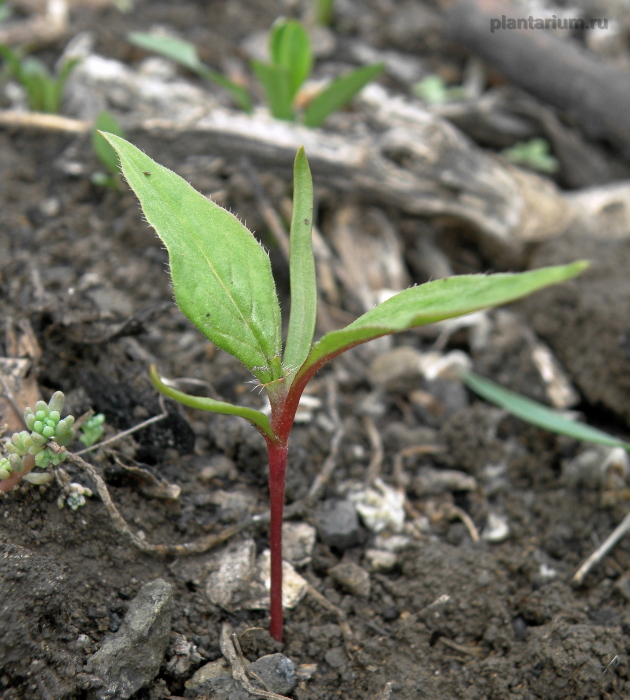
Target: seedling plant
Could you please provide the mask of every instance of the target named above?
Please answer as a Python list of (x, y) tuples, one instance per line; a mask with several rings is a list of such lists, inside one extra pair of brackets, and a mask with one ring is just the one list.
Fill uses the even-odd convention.
[[(251, 65), (263, 89), (272, 115), (278, 120), (299, 121), (310, 127), (320, 127), (330, 114), (348, 104), (366, 84), (377, 77), (385, 67), (383, 63), (373, 64), (356, 69), (336, 79), (309, 101), (300, 116), (296, 103), (299, 92), (311, 73), (313, 65), (313, 56), (308, 32), (299, 21), (280, 18), (272, 25), (269, 41), (270, 63), (252, 60)], [(193, 44), (176, 38), (132, 31), (128, 37), (132, 43), (142, 48), (162, 55), (177, 62), (192, 71), (220, 85), (229, 91), (236, 103), (246, 112), (252, 112), (252, 105), (248, 92), (221, 74), (213, 71), (202, 63)]]
[(269, 258), (252, 234), (236, 217), (195, 191), (186, 181), (157, 163), (122, 138), (103, 133), (120, 157), (122, 172), (139, 199), (145, 216), (167, 248), (175, 299), (182, 312), (214, 344), (236, 357), (247, 367), (270, 400), (270, 417), (258, 410), (213, 399), (188, 395), (166, 385), (153, 365), (149, 374), (157, 390), (189, 407), (241, 417), (250, 422), (266, 440), (269, 463), (271, 578), (270, 605), (270, 633), (277, 641), (282, 639), (282, 527), (286, 466), (290, 432), (301, 395), (314, 374), (337, 355), (374, 338), (513, 301), (542, 288), (578, 275), (588, 264), (580, 262), (517, 274), (467, 275), (434, 281), (407, 289), (370, 310), (345, 328), (328, 333), (313, 345), (316, 316), (317, 293), (311, 237), (313, 218), (313, 188), (309, 166), (303, 148), (297, 152), (294, 167), (294, 197), (290, 236), (290, 273), (291, 307), (286, 341), (283, 349), (281, 315)]
[(4, 60), (2, 84), (13, 78), (19, 82), (26, 91), (29, 108), (37, 112), (56, 113), (60, 111), (64, 86), (70, 74), (80, 59), (71, 59), (64, 62), (55, 75), (51, 74), (45, 64), (37, 58), (32, 56), (22, 56), (19, 52), (11, 50), (8, 46), (0, 44), (0, 55)]
[(24, 421), (28, 429), (15, 434), (3, 444), (5, 456), (0, 458), (0, 493), (6, 492), (22, 479), (35, 484), (43, 484), (52, 480), (52, 475), (45, 471), (31, 472), (36, 467), (44, 471), (51, 466), (56, 466), (66, 459), (67, 453), (63, 450), (57, 451), (54, 446), (62, 447), (68, 445), (75, 439), (74, 416), (61, 417), (65, 398), (63, 393), (58, 391), (54, 393), (47, 405), (44, 401), (37, 401), (34, 411), (27, 406), (24, 415)]
[(545, 138), (535, 137), (526, 142), (519, 142), (513, 146), (502, 150), (501, 153), (506, 159), (513, 163), (530, 169), (549, 174), (554, 174), (558, 172), (560, 168), (559, 161), (551, 154), (549, 142)]
[(106, 187), (120, 191), (122, 182), (119, 166), (118, 156), (112, 147), (99, 132), (104, 131), (123, 137), (125, 136), (123, 129), (113, 115), (106, 111), (102, 111), (97, 116), (92, 129), (92, 147), (99, 161), (105, 168), (106, 172), (94, 172), (91, 176), (91, 182), (97, 186)]

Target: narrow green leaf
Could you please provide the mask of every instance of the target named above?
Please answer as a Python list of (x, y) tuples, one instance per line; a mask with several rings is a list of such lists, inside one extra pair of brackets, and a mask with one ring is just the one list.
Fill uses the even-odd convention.
[(334, 0), (316, 0), (316, 9), (315, 14), (317, 23), (323, 26), (328, 26), (332, 23)]
[(256, 60), (252, 60), (251, 65), (264, 90), (266, 98), (273, 116), (277, 119), (289, 121), (294, 121), (294, 115), (292, 107), (292, 99), (290, 89), (290, 78), (288, 70), (283, 66), (270, 64), (266, 64)]
[(548, 267), (522, 273), (502, 273), (490, 275), (463, 275), (438, 280), (407, 289), (375, 307), (343, 329), (326, 334), (312, 349), (299, 373), (304, 376), (313, 365), (318, 366), (347, 349), (377, 337), (405, 330), (413, 327), (468, 314), (483, 309), (506, 304), (545, 287), (574, 277), (588, 267), (588, 263), (582, 261), (563, 266)]
[(205, 65), (200, 61), (195, 45), (185, 40), (167, 36), (161, 36), (153, 34), (141, 32), (130, 32), (127, 36), (129, 42), (142, 49), (156, 53), (176, 62), (194, 72)]
[(317, 296), (315, 266), (312, 245), (313, 203), (313, 187), (311, 174), (304, 149), (302, 146), (297, 153), (294, 166), (294, 180), (293, 209), (290, 236), (290, 267), (291, 311), (283, 364), (294, 373), (303, 363), (310, 351), (314, 333), (317, 309)]
[(567, 418), (560, 413), (530, 399), (503, 388), (495, 383), (471, 372), (464, 372), (462, 376), (463, 382), (473, 391), (485, 399), (503, 408), (513, 415), (527, 422), (554, 433), (568, 436), (582, 441), (595, 443), (613, 447), (622, 447), (630, 452), (630, 444), (586, 424)]
[(229, 92), (235, 103), (244, 111), (248, 113), (253, 113), (253, 108), (249, 93), (245, 88), (237, 84), (220, 73), (209, 68), (203, 64), (196, 71), (200, 76), (212, 81)]
[(295, 20), (282, 19), (275, 22), (272, 28), (270, 36), (269, 52), (273, 63), (284, 67), (289, 73), (289, 94), (292, 101), (300, 87), (310, 74), (312, 67), (313, 60), (308, 33), (301, 23)]
[(377, 77), (386, 66), (383, 62), (362, 67), (342, 76), (334, 81), (316, 97), (309, 105), (304, 116), (304, 124), (310, 127), (320, 127), (330, 114), (349, 103), (358, 92), (369, 82)]
[(258, 410), (239, 406), (205, 397), (192, 396), (177, 390), (163, 383), (154, 364), (152, 365), (149, 372), (151, 380), (155, 388), (163, 394), (189, 407), (222, 414), (239, 416), (247, 420), (260, 430), (265, 435), (274, 441), (275, 437), (267, 416)]
[(99, 160), (109, 173), (114, 175), (119, 173), (119, 161), (117, 153), (105, 138), (98, 132), (102, 131), (114, 134), (118, 136), (124, 137), (124, 131), (116, 119), (108, 111), (103, 111), (98, 114), (92, 132), (92, 140), (93, 148)]
[(169, 254), (171, 273), (177, 303), (182, 312), (214, 343), (239, 359), (264, 384), (281, 377), (281, 324), (280, 311), (268, 256), (249, 230), (234, 216), (197, 192), (183, 179), (158, 164), (120, 137), (104, 133), (105, 137), (118, 153), (125, 178), (140, 200), (144, 214), (166, 246)]
[(173, 37), (163, 36), (140, 32), (129, 32), (128, 39), (131, 43), (145, 50), (157, 53), (183, 66), (189, 70), (217, 84), (229, 92), (237, 105), (246, 112), (251, 113), (252, 105), (248, 92), (245, 88), (235, 83), (220, 73), (211, 69), (200, 60), (195, 45), (190, 42)]

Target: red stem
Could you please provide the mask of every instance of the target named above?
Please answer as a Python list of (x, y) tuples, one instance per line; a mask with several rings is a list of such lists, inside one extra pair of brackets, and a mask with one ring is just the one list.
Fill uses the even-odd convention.
[(281, 642), (283, 633), (282, 580), (282, 533), (286, 467), (288, 448), (288, 440), (281, 444), (268, 441), (269, 472), (270, 512), (270, 539), (271, 561), (270, 571), (271, 577), (270, 602), (270, 634), (276, 640)]
[(290, 433), (300, 398), (308, 382), (321, 367), (337, 355), (359, 343), (354, 343), (321, 358), (303, 372), (299, 372), (287, 393), (268, 391), (271, 407), (271, 424), (275, 439), (271, 438), (261, 431), (267, 443), (269, 464), (270, 524), (270, 550), (271, 554), (270, 573), (270, 636), (282, 643), (283, 629), (282, 585), (282, 531), (285, 485), (285, 476)]

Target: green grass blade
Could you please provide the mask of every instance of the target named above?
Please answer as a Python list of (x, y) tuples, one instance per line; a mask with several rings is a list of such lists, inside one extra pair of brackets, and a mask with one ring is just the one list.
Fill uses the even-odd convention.
[(203, 63), (200, 61), (195, 45), (190, 42), (173, 37), (163, 36), (141, 32), (130, 32), (127, 36), (129, 42), (142, 49), (159, 54), (195, 72), (199, 67), (203, 67)]
[(272, 62), (277, 65), (282, 66), (289, 72), (289, 96), (292, 101), (300, 87), (310, 74), (312, 68), (313, 60), (309, 36), (306, 30), (301, 23), (295, 20), (286, 20), (282, 19), (274, 23), (271, 32), (269, 50)]
[(313, 203), (313, 187), (311, 174), (304, 148), (300, 147), (295, 158), (293, 208), (290, 237), (290, 269), (291, 309), (287, 340), (283, 361), (284, 366), (294, 373), (303, 363), (309, 353), (314, 335), (317, 309), (317, 295), (315, 266), (312, 245)]
[(622, 447), (630, 451), (630, 444), (583, 423), (566, 418), (562, 414), (528, 398), (503, 388), (491, 381), (470, 372), (462, 373), (462, 379), (469, 388), (483, 398), (503, 408), (513, 415), (524, 421), (549, 431), (587, 442), (595, 443), (613, 447)]
[(163, 383), (158, 374), (155, 365), (151, 365), (149, 373), (151, 380), (155, 388), (163, 394), (189, 407), (216, 413), (239, 416), (247, 420), (260, 430), (266, 436), (273, 440), (275, 437), (267, 416), (258, 410), (239, 406), (205, 397), (192, 396), (177, 390)]
[(357, 69), (335, 80), (310, 103), (304, 115), (304, 124), (310, 127), (319, 127), (331, 113), (344, 106), (369, 82), (377, 77), (385, 67), (385, 63), (378, 63)]
[(175, 297), (180, 309), (208, 339), (240, 360), (264, 384), (281, 377), (281, 317), (269, 257), (248, 229), (234, 216), (194, 190), (184, 179), (158, 164), (120, 137), (104, 133), (105, 137), (118, 153), (125, 178), (138, 197), (147, 220), (154, 228), (168, 250)]
[(277, 65), (266, 64), (256, 60), (252, 60), (251, 64), (254, 71), (264, 90), (268, 104), (272, 114), (276, 119), (290, 121), (294, 121), (294, 115), (292, 107), (292, 98), (290, 92), (290, 78), (289, 73), (285, 67)]
[(334, 0), (315, 0), (316, 4), (315, 16), (317, 23), (323, 26), (328, 26), (332, 23)]
[(115, 175), (120, 172), (119, 165), (119, 159), (117, 153), (107, 140), (98, 132), (101, 131), (107, 132), (121, 137), (125, 136), (123, 129), (115, 118), (108, 111), (103, 111), (98, 114), (92, 132), (92, 142), (93, 148), (99, 160), (109, 173)]
[(202, 77), (214, 82), (221, 87), (230, 93), (232, 98), (239, 108), (248, 113), (253, 113), (253, 108), (250, 96), (247, 90), (234, 82), (220, 73), (209, 68), (203, 64), (194, 71)]
[(375, 307), (343, 329), (326, 334), (319, 342), (315, 344), (299, 373), (303, 375), (314, 365), (320, 365), (345, 350), (374, 338), (442, 320), (468, 314), (482, 309), (500, 306), (521, 298), (547, 286), (572, 278), (588, 267), (588, 263), (582, 261), (563, 266), (549, 267), (517, 274), (503, 273), (488, 275), (463, 275), (438, 280), (407, 289)]
[(195, 45), (190, 42), (173, 37), (161, 36), (140, 32), (130, 32), (127, 39), (133, 44), (145, 50), (157, 53), (183, 66), (189, 70), (217, 84), (229, 92), (235, 102), (240, 108), (249, 113), (253, 110), (249, 94), (246, 89), (227, 78), (220, 73), (209, 68), (200, 60)]

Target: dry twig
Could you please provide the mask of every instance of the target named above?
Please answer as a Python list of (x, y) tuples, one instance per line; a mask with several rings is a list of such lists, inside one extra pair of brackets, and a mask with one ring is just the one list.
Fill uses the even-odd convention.
[(341, 629), (344, 640), (344, 644), (347, 655), (352, 661), (356, 648), (354, 641), (354, 637), (346, 616), (345, 612), (333, 604), (311, 585), (307, 583), (306, 590), (308, 595), (315, 599), (320, 605), (337, 617), (338, 623)]
[(64, 117), (60, 115), (32, 112), (23, 112), (8, 110), (2, 110), (0, 113), (0, 126), (26, 128), (48, 131), (57, 131), (69, 133), (84, 133), (89, 130), (90, 126), (86, 121)]
[[(144, 553), (160, 556), (178, 556), (203, 553), (222, 544), (252, 524), (252, 521), (248, 520), (224, 530), (217, 535), (208, 535), (194, 542), (179, 544), (150, 544), (141, 537), (133, 533), (116, 507), (109, 493), (106, 483), (97, 471), (94, 466), (84, 460), (76, 454), (68, 452), (68, 460), (75, 464), (88, 474), (95, 484), (98, 492), (112, 520), (115, 529), (132, 544)], [(61, 450), (59, 446), (51, 442), (50, 447), (54, 449)]]
[(74, 454), (78, 456), (100, 448), (106, 445), (111, 444), (140, 430), (169, 416), (165, 406), (163, 396), (159, 397), (162, 413), (143, 422), (104, 441), (97, 443)]
[(313, 482), (305, 500), (305, 505), (314, 503), (330, 478), (336, 467), (338, 451), (341, 441), (345, 435), (346, 425), (341, 420), (337, 408), (337, 387), (334, 377), (331, 375), (326, 378), (328, 411), (333, 424), (338, 427), (331, 440), (329, 453), (324, 462), (320, 471)]
[(381, 437), (372, 418), (365, 414), (362, 418), (363, 425), (368, 435), (372, 451), (372, 454), (365, 478), (365, 484), (369, 486), (380, 474), (382, 464), (384, 456), (384, 451)]
[(582, 584), (589, 571), (603, 559), (630, 530), (630, 513), (628, 513), (607, 539), (602, 544), (580, 567), (571, 581), (578, 586)]
[(247, 669), (237, 636), (228, 622), (224, 622), (222, 626), (220, 638), (220, 646), (223, 656), (231, 666), (233, 679), (241, 683), (246, 690), (253, 696), (265, 698), (268, 700), (289, 700), (286, 696), (279, 695), (268, 690), (255, 687), (251, 682), (250, 677), (264, 685), (264, 682), (257, 675), (252, 673)]

